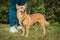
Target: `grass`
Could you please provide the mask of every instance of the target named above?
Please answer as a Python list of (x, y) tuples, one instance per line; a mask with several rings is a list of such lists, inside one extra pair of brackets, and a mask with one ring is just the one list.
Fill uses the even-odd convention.
[(41, 26), (38, 31), (35, 31), (36, 26), (35, 28), (36, 25), (32, 26), (31, 25), (29, 36), (28, 37), (22, 36), (21, 35), (22, 31), (20, 29), (19, 32), (15, 33), (10, 33), (9, 30), (9, 24), (0, 24), (0, 40), (44, 40), (42, 39), (47, 40), (60, 40), (60, 25), (57, 23), (52, 23), (52, 24), (46, 27), (46, 33), (45, 38), (42, 34), (42, 31)]

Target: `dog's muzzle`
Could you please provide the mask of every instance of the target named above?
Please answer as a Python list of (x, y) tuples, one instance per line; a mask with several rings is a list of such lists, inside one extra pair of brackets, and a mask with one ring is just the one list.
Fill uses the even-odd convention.
[(22, 11), (19, 11), (23, 14), (24, 14), (26, 10)]

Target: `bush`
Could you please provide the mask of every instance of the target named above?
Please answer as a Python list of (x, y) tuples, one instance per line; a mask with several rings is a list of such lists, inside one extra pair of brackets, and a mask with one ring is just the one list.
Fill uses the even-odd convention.
[[(60, 22), (60, 1), (58, 0), (49, 0), (51, 1), (47, 0), (27, 0), (27, 13), (32, 13), (30, 14), (36, 13), (40, 13), (44, 15), (46, 19), (50, 21), (51, 22)], [(6, 22), (3, 20), (7, 20), (8, 22), (8, 18), (7, 15), (8, 17), (9, 7), (10, 5), (9, 0), (5, 1), (0, 0), (0, 22)], [(5, 16), (6, 16), (6, 17), (5, 18)]]

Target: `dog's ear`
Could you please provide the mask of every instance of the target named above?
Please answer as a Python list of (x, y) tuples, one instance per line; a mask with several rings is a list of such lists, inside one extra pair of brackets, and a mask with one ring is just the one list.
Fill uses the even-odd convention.
[(19, 7), (18, 3), (17, 5), (16, 3), (16, 9), (20, 8)]

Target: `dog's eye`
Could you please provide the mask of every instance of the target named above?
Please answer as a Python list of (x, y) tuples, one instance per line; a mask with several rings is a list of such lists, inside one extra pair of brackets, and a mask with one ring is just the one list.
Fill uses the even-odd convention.
[(20, 8), (23, 9), (23, 7)]

